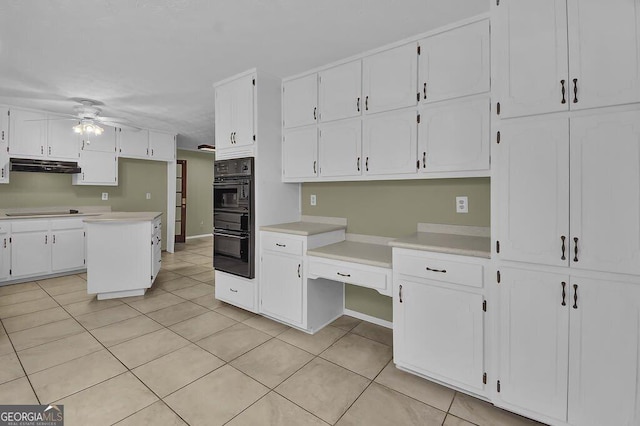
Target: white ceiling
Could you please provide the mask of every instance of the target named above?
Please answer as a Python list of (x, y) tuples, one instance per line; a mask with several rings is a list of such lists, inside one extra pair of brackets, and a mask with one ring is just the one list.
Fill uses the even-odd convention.
[(137, 126), (172, 131), (179, 134), (179, 146), (188, 148), (201, 143), (213, 143), (213, 83), (253, 67), (281, 77), (285, 77), (469, 17), (489, 10), (489, 0), (141, 0), (0, 0), (0, 103), (72, 114), (73, 98), (84, 97), (104, 102), (102, 115), (122, 118)]

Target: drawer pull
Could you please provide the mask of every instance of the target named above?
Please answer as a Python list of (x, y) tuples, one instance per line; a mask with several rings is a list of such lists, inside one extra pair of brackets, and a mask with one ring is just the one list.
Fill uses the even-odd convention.
[(301, 278), (301, 272), (300, 274), (301, 264), (298, 264), (297, 272), (298, 278)]
[(237, 293), (238, 291), (234, 289), (230, 288), (230, 291), (233, 293)]
[(286, 244), (275, 243), (276, 246), (281, 247), (286, 247)]
[(429, 271), (434, 272), (445, 273), (447, 272), (446, 269), (441, 269), (443, 270), (438, 269), (434, 269), (427, 267), (426, 266), (426, 270)]
[(399, 285), (399, 302), (402, 303), (403, 303), (402, 292), (402, 285)]
[(337, 275), (344, 277), (351, 277), (351, 275), (349, 274), (345, 274), (338, 272), (337, 271)]

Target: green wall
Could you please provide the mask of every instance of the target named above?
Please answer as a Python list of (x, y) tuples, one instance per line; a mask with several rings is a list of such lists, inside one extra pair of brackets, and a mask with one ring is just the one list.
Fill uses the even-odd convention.
[(193, 236), (207, 234), (211, 234), (213, 227), (213, 203), (212, 186), (214, 175), (214, 162), (215, 158), (213, 153), (196, 151), (178, 150), (177, 156), (178, 160), (187, 160), (187, 206), (186, 229), (186, 236)]
[[(339, 217), (346, 218), (348, 222), (347, 233), (353, 233), (396, 238), (416, 233), (417, 223), (431, 223), (490, 227), (490, 182), (489, 178), (469, 178), (465, 179), (445, 179), (389, 181), (306, 183), (302, 185), (302, 215)], [(382, 295), (371, 289), (347, 285), (345, 306), (349, 309), (389, 321), (393, 320), (391, 298)], [(468, 196), (469, 214), (459, 214), (455, 212), (455, 196)], [(310, 194), (315, 194), (317, 198), (317, 206), (310, 206)]]
[[(167, 176), (167, 163), (163, 162), (128, 159), (120, 158), (119, 163), (119, 186), (72, 186), (72, 176), (61, 174), (21, 172), (10, 172), (10, 183), (0, 185), (0, 209), (13, 208), (43, 207), (104, 206), (110, 205), (113, 211), (163, 211), (163, 227), (162, 231), (163, 249), (165, 248), (166, 234)], [(104, 191), (109, 194), (109, 201), (101, 201), (101, 195)], [(146, 192), (151, 193), (151, 199), (146, 199)]]

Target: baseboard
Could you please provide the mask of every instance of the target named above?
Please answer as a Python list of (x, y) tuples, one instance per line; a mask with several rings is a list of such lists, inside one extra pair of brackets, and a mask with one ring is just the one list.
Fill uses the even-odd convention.
[(378, 325), (388, 328), (393, 329), (393, 324), (392, 322), (375, 317), (359, 312), (355, 311), (345, 308), (342, 314), (349, 316), (369, 322)]
[(191, 236), (187, 236), (186, 239), (186, 240), (202, 238), (208, 237), (212, 237), (212, 234), (210, 233), (206, 234), (204, 234)]

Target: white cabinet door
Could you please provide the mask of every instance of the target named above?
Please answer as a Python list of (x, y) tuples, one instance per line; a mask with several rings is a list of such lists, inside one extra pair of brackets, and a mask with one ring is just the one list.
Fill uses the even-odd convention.
[(324, 122), (328, 121), (359, 116), (363, 108), (362, 95), (362, 62), (357, 60), (319, 72), (319, 101), (320, 121)]
[(417, 105), (417, 44), (415, 42), (363, 58), (363, 85), (364, 107), (365, 113), (373, 113)]
[(640, 169), (640, 110), (617, 113), (597, 114), (571, 119), (571, 241), (571, 267), (640, 275)]
[(62, 229), (58, 230), (52, 230), (51, 237), (51, 262), (52, 272), (77, 269), (82, 269), (85, 265), (85, 241), (83, 229)]
[(640, 289), (638, 285), (591, 279), (572, 277), (570, 317), (569, 406), (568, 420), (570, 424), (587, 426), (618, 425), (632, 426), (640, 424), (640, 393), (638, 385), (640, 374)]
[[(567, 40), (567, 0), (539, 0), (533, 1), (501, 0), (497, 6), (493, 6), (492, 23), (492, 49), (495, 53), (493, 65), (495, 86), (493, 100), (500, 104), (500, 117), (510, 117), (565, 110), (569, 109), (570, 93), (570, 85), (568, 79)], [(603, 28), (599, 22), (595, 28)], [(603, 33), (594, 29), (594, 33)], [(565, 95), (563, 100), (563, 86)]]
[(356, 119), (344, 120), (322, 125), (320, 128), (319, 151), (320, 176), (328, 177), (345, 176), (355, 176), (361, 174), (362, 167), (361, 148), (362, 144), (361, 125), (361, 120), (357, 117)]
[(214, 113), (215, 131), (215, 143), (216, 149), (222, 149), (231, 147), (232, 143), (233, 123), (233, 96), (234, 86), (230, 83), (223, 85), (215, 88), (215, 109)]
[(490, 88), (490, 54), (489, 21), (484, 20), (445, 32), (419, 41), (421, 48), (419, 59), (419, 89), (423, 102), (430, 102), (487, 92)]
[(370, 175), (385, 174), (403, 174), (416, 173), (417, 169), (416, 161), (417, 147), (417, 114), (415, 110), (404, 110), (402, 111), (389, 113), (366, 117), (363, 124), (363, 139), (364, 163), (362, 167), (365, 173)]
[(77, 122), (70, 120), (67, 117), (48, 114), (48, 123), (47, 146), (46, 153), (49, 158), (71, 161), (78, 161), (80, 146), (80, 135), (73, 131), (73, 127)]
[(478, 97), (470, 98), (432, 105), (423, 109), (420, 114), (418, 156), (421, 172), (437, 172), (460, 171), (489, 170), (490, 140), (490, 103), (487, 96), (482, 95)]
[(302, 259), (299, 257), (283, 255), (265, 250), (262, 254), (262, 275), (260, 284), (261, 312), (290, 323), (297, 324), (302, 324), (303, 289), (302, 276)]
[(10, 240), (9, 242), (10, 235), (5, 225), (0, 226), (0, 281), (4, 281), (10, 279), (10, 267), (11, 269), (10, 260)]
[[(640, 2), (636, 0), (609, 0), (605, 2), (576, 0), (568, 0), (569, 63), (571, 91), (571, 109), (581, 109), (636, 102), (640, 102)], [(577, 92), (574, 96), (575, 85), (577, 85)]]
[(502, 259), (560, 266), (567, 266), (570, 255), (569, 232), (569, 126), (567, 118), (542, 116), (501, 122), (499, 126), (500, 144), (494, 143), (497, 204), (497, 239), (500, 249), (498, 255)]
[(256, 75), (244, 76), (233, 83), (233, 112), (232, 116), (233, 130), (233, 146), (245, 146), (253, 144), (255, 135), (254, 124), (254, 94)]
[(570, 284), (568, 275), (564, 275), (505, 268), (500, 270), (501, 278), (499, 286), (500, 295), (499, 342), (499, 370), (498, 379), (502, 385), (498, 398), (509, 408), (524, 409), (545, 415), (566, 422), (567, 414), (566, 396), (568, 387), (567, 380), (568, 373)]
[[(120, 134), (120, 128), (99, 124), (105, 131), (100, 135), (86, 135), (81, 137), (81, 150), (88, 151), (110, 152), (111, 153), (116, 152), (117, 140)], [(128, 141), (130, 140), (130, 132), (140, 133), (145, 131), (131, 129), (133, 130), (122, 130), (126, 133), (123, 137)], [(130, 144), (128, 143), (123, 152), (129, 152)], [(135, 147), (130, 147), (135, 151)], [(134, 137), (131, 139), (135, 139), (135, 135)], [(137, 145), (140, 142), (136, 142)]]
[(74, 175), (73, 182), (74, 185), (90, 185), (117, 186), (118, 182), (118, 167), (117, 156), (113, 153), (93, 151), (82, 151), (79, 163), (82, 170), (80, 174)]
[(9, 183), (9, 156), (8, 152), (9, 130), (9, 109), (5, 107), (0, 107), (0, 183)]
[(318, 168), (317, 154), (318, 148), (318, 141), (317, 130), (315, 126), (286, 130), (283, 139), (283, 176), (286, 178), (312, 178), (317, 176)]
[(47, 133), (47, 118), (45, 113), (28, 111), (16, 109), (12, 109), (10, 116), (10, 128), (9, 155), (15, 157), (44, 158), (46, 154), (45, 152)]
[(283, 83), (283, 123), (285, 128), (295, 127), (313, 124), (317, 121), (318, 111), (318, 95), (317, 74), (314, 74), (287, 81)]
[(43, 275), (50, 272), (51, 262), (51, 243), (48, 230), (35, 231), (13, 232), (11, 246), (11, 259), (12, 279), (16, 279), (23, 276), (38, 275)]
[(431, 281), (422, 283), (400, 278), (398, 284), (394, 283), (394, 358), (396, 362), (428, 375), (478, 389), (483, 389), (482, 377), (484, 365), (483, 356), (483, 316), (482, 305), (483, 299), (481, 295), (433, 285)]
[(174, 161), (176, 152), (175, 138), (173, 134), (149, 130), (149, 137), (150, 157), (152, 160), (169, 161)]
[(148, 158), (149, 148), (149, 132), (147, 129), (119, 128), (117, 133), (118, 139), (119, 153), (119, 157), (144, 159)]

